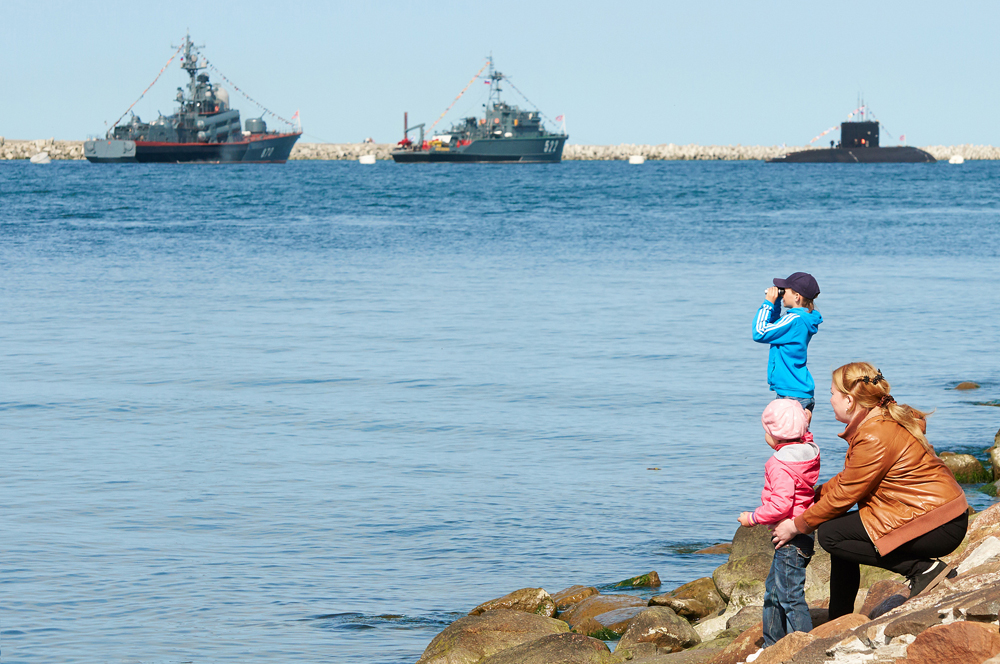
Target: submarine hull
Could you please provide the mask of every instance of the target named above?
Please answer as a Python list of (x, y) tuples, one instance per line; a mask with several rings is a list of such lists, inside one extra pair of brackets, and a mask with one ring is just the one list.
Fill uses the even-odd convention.
[(933, 163), (937, 160), (929, 153), (914, 147), (855, 147), (853, 148), (833, 148), (801, 151), (766, 160), (770, 163)]

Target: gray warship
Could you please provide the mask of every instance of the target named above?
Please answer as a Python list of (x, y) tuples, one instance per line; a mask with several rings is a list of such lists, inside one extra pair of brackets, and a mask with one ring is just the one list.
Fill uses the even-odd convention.
[[(545, 129), (542, 115), (538, 110), (526, 111), (501, 100), (501, 82), (509, 79), (494, 69), (492, 55), (487, 62), (488, 73), (486, 77), (490, 90), (484, 117), (466, 117), (456, 123), (447, 131), (431, 136), (425, 141), (423, 123), (409, 128), (405, 112), (403, 138), (391, 154), (396, 163), (434, 162), (477, 163), (557, 163), (561, 161), (563, 149), (568, 136), (565, 132), (555, 133)], [(417, 142), (410, 139), (410, 132), (420, 130)]]
[(836, 144), (831, 140), (831, 148), (803, 150), (766, 160), (771, 163), (933, 163), (937, 160), (925, 151), (910, 146), (880, 147), (880, 123), (876, 120), (865, 119), (865, 106), (861, 106), (856, 112), (861, 111), (861, 121), (846, 121), (840, 124), (841, 140)]
[(89, 140), (84, 143), (84, 155), (91, 163), (285, 163), (302, 131), (280, 132), (268, 131), (263, 117), (246, 119), (245, 128), (241, 126), (239, 110), (230, 108), (228, 91), (211, 83), (207, 74), (198, 72), (206, 68), (199, 65), (199, 53), (187, 34), (179, 50), (183, 55), (180, 66), (190, 75), (186, 92), (179, 87), (176, 95), (177, 113), (167, 116), (160, 115), (154, 122), (146, 123), (133, 114), (130, 121), (123, 124), (115, 123), (103, 140)]

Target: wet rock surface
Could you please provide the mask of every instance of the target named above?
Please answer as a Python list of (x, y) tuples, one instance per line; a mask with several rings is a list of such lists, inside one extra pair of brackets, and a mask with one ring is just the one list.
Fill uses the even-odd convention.
[(513, 592), (503, 597), (483, 603), (470, 611), (469, 615), (479, 615), (487, 611), (502, 609), (510, 609), (550, 617), (555, 614), (556, 605), (551, 596), (543, 588), (525, 588)]
[(513, 610), (487, 611), (479, 616), (468, 616), (455, 621), (430, 642), (417, 664), (473, 664), (501, 651), (551, 635), (569, 631), (568, 626), (562, 621)]

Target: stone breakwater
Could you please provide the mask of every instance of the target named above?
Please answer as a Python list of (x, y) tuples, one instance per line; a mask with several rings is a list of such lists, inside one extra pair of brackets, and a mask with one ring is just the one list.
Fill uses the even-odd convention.
[(79, 160), (84, 159), (82, 141), (58, 141), (52, 138), (33, 140), (11, 140), (0, 137), (0, 159), (5, 160), (30, 159), (34, 155), (41, 153), (47, 153), (50, 159), (69, 160)]
[[(958, 572), (924, 594), (911, 598), (906, 579), (885, 570), (862, 566), (861, 585), (853, 613), (829, 621), (830, 557), (819, 545), (807, 569), (805, 593), (812, 620), (812, 631), (792, 633), (763, 651), (763, 589), (774, 553), (766, 526), (738, 529), (732, 541), (696, 553), (729, 555), (726, 563), (707, 576), (661, 594), (656, 571), (604, 586), (574, 585), (551, 595), (542, 588), (524, 588), (479, 605), (444, 629), (430, 643), (416, 664), (734, 664), (743, 664), (754, 654), (756, 664), (1000, 664), (1000, 503), (971, 516), (968, 532), (960, 547), (944, 559)], [(951, 455), (945, 465), (959, 467), (960, 455)], [(987, 476), (998, 480), (1000, 467), (995, 464)], [(1000, 431), (991, 450), (1000, 450)], [(606, 644), (615, 641), (613, 652)]]
[[(624, 144), (613, 146), (593, 146), (569, 144), (564, 147), (563, 159), (567, 161), (606, 160), (627, 160), (630, 156), (639, 155), (648, 160), (670, 160), (689, 161), (712, 160), (764, 160), (809, 147), (767, 146), (714, 146), (665, 144), (661, 145)], [(358, 144), (300, 143), (296, 144), (290, 156), (290, 160), (342, 160), (355, 161), (366, 155), (374, 155), (377, 160), (390, 160), (394, 144)], [(26, 140), (5, 140), (0, 136), (0, 160), (28, 159), (35, 154), (46, 152), (51, 159), (83, 159), (83, 141), (56, 141), (52, 139)], [(954, 146), (928, 146), (921, 148), (941, 161), (946, 161), (957, 154), (967, 160), (1000, 160), (1000, 147), (966, 144)]]

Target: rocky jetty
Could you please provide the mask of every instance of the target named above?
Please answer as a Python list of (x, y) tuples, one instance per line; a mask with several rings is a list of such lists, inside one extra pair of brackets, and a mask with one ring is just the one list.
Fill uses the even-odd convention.
[[(780, 146), (715, 146), (663, 144), (659, 145), (624, 144), (609, 146), (593, 146), (568, 144), (564, 147), (563, 159), (567, 161), (594, 160), (615, 160), (626, 161), (632, 156), (640, 156), (647, 160), (672, 160), (689, 161), (712, 160), (765, 160), (790, 152), (811, 148)], [(339, 144), (298, 142), (290, 155), (290, 160), (339, 160), (356, 161), (363, 156), (372, 155), (378, 160), (390, 160), (395, 144), (359, 143)], [(83, 159), (83, 141), (57, 141), (53, 139), (31, 140), (5, 140), (0, 136), (0, 160), (27, 159), (41, 152), (48, 152), (50, 159)], [(967, 160), (1000, 160), (1000, 148), (969, 144), (953, 146), (929, 146), (921, 148), (940, 161), (946, 161), (953, 156), (960, 156)]]
[(37, 154), (44, 153), (52, 160), (79, 160), (84, 159), (82, 141), (57, 141), (53, 138), (33, 140), (11, 140), (0, 137), (0, 160), (8, 160), (29, 159)]
[[(618, 583), (598, 586), (575, 585), (550, 595), (541, 588), (525, 588), (479, 605), (436, 636), (416, 664), (622, 664), (740, 664), (763, 647), (762, 607), (765, 582), (774, 553), (767, 527), (739, 528), (727, 550), (728, 560), (709, 577), (694, 580), (666, 593), (656, 591), (658, 576), (654, 571)], [(807, 571), (806, 592), (814, 627), (809, 633), (794, 632), (758, 655), (755, 664), (1000, 664), (1000, 503), (972, 516), (967, 535), (959, 549), (945, 559), (959, 573), (927, 594), (911, 598), (904, 578), (879, 568), (862, 567), (862, 581), (854, 612), (828, 622), (830, 556), (818, 546)], [(955, 474), (971, 473), (964, 455), (948, 455)], [(995, 441), (1000, 449), (1000, 431)]]

